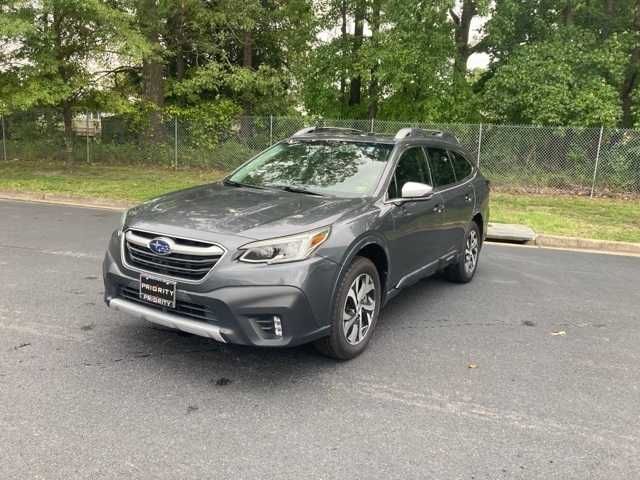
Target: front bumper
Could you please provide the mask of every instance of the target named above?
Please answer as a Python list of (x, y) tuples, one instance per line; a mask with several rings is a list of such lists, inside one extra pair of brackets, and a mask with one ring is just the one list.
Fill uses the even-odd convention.
[[(337, 264), (321, 257), (314, 257), (302, 262), (274, 266), (241, 264), (234, 268), (233, 260), (226, 259), (225, 265), (216, 266), (204, 283), (195, 285), (177, 281), (176, 300), (176, 310), (161, 307), (143, 302), (136, 297), (139, 286), (139, 273), (128, 269), (121, 261), (119, 253), (119, 241), (116, 237), (111, 243), (104, 260), (103, 269), (105, 288), (105, 302), (111, 308), (154, 323), (224, 342), (247, 345), (264, 346), (291, 346), (309, 342), (329, 333), (329, 323), (330, 301), (338, 270)], [(280, 320), (282, 334), (276, 336), (273, 322), (275, 316)], [(254, 266), (254, 275), (238, 275), (238, 271), (245, 270)]]
[(157, 309), (120, 298), (113, 298), (108, 301), (108, 306), (114, 309), (125, 313), (131, 316), (145, 320), (171, 328), (183, 331), (204, 337), (208, 337), (220, 342), (226, 343), (226, 339), (222, 334), (224, 330), (219, 327), (199, 321), (192, 320), (173, 314), (160, 311)]

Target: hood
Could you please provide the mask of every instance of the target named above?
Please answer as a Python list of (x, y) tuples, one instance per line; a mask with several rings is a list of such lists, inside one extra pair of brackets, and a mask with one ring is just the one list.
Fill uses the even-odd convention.
[(293, 234), (334, 223), (346, 214), (368, 202), (363, 198), (343, 198), (323, 197), (277, 190), (263, 190), (229, 186), (219, 183), (201, 186), (168, 194), (145, 203), (130, 210), (127, 222), (127, 226), (168, 234), (179, 231), (191, 233), (191, 238), (213, 239), (208, 233), (238, 236), (253, 240), (257, 240)]

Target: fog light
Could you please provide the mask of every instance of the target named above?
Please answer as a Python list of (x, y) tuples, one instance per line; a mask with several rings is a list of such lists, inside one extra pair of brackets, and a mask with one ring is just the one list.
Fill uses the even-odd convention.
[(274, 328), (274, 332), (275, 336), (282, 337), (282, 328), (281, 321), (280, 317), (274, 315), (273, 320)]

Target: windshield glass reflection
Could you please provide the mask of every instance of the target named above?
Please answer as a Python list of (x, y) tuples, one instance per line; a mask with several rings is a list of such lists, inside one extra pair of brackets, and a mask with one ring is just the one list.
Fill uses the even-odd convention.
[(290, 141), (277, 144), (240, 169), (228, 179), (233, 182), (256, 187), (282, 188), (284, 186), (303, 188), (311, 192), (344, 197), (357, 197), (368, 196), (372, 194), (381, 176), (394, 145), (389, 145), (360, 142), (332, 141)]

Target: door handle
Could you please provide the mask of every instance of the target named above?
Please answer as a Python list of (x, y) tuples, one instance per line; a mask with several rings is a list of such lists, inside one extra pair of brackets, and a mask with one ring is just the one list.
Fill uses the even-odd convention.
[(443, 213), (445, 208), (444, 209), (444, 204), (438, 204), (433, 207), (433, 212), (438, 213)]
[(466, 193), (464, 198), (467, 203), (471, 203), (473, 199), (473, 197), (470, 193)]

